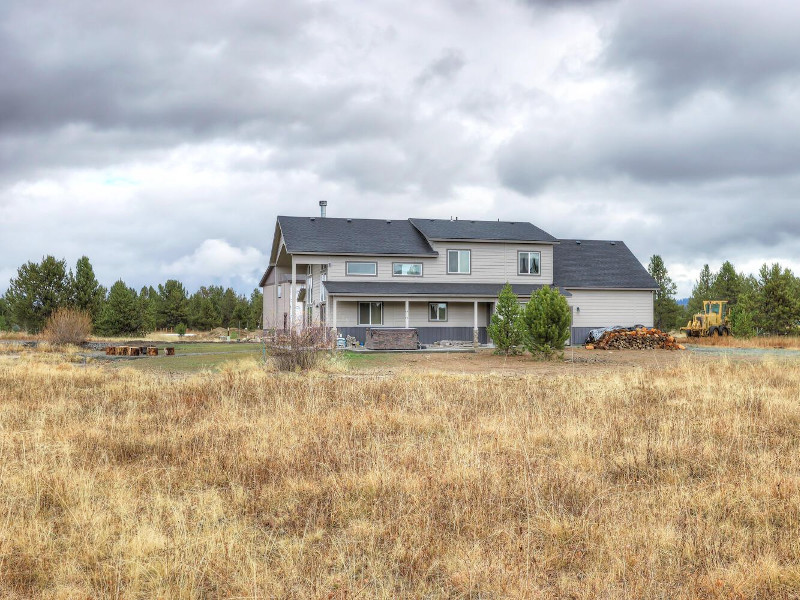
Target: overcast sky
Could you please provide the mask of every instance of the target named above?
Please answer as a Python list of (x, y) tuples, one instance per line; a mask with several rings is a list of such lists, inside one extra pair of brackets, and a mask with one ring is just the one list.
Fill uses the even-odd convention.
[(203, 283), (221, 283), (249, 293), (265, 269), (276, 215), (317, 215), (319, 200), (327, 199), (329, 216), (406, 218), (417, 216), (528, 220), (558, 237), (624, 239), (644, 264), (652, 253), (662, 254), (682, 296), (688, 295), (701, 265), (731, 259), (740, 270), (753, 271), (764, 261), (779, 261), (800, 270), (800, 35), (800, 2), (664, 1), (445, 0), (428, 2), (263, 0), (218, 3), (138, 0), (129, 2), (5, 0), (0, 5), (0, 293), (21, 264), (50, 253), (73, 264), (83, 253), (90, 257), (101, 282), (108, 286), (119, 277), (135, 287), (179, 277), (192, 289)]

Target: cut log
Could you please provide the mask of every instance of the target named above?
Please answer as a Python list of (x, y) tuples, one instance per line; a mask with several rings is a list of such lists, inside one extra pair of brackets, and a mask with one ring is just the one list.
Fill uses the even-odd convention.
[(150, 356), (158, 356), (158, 348), (156, 347), (147, 347), (147, 355)]
[(171, 356), (175, 355), (175, 348), (173, 347), (169, 347), (165, 348), (165, 353), (167, 356)]

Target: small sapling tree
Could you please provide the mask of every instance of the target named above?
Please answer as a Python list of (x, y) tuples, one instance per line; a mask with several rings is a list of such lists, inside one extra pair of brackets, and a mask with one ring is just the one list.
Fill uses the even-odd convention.
[(499, 294), (496, 309), (492, 316), (487, 330), (498, 352), (506, 355), (518, 353), (523, 341), (523, 334), (521, 318), (521, 309), (517, 296), (513, 291), (511, 285), (506, 283)]
[(571, 315), (571, 310), (565, 298), (557, 290), (548, 286), (544, 286), (532, 294), (530, 301), (525, 308), (522, 317), (524, 327), (524, 343), (527, 350), (534, 355), (540, 355), (548, 358), (557, 352), (563, 352), (564, 346), (570, 335)]

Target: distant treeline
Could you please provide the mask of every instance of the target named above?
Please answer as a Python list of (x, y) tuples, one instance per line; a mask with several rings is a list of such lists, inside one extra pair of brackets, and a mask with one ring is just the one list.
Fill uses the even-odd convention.
[(68, 268), (65, 260), (58, 260), (52, 256), (46, 256), (40, 263), (29, 262), (19, 267), (4, 296), (0, 296), (0, 330), (22, 330), (37, 334), (42, 330), (51, 314), (58, 308), (71, 307), (88, 312), (92, 320), (94, 332), (100, 335), (137, 335), (156, 330), (186, 326), (198, 330), (209, 330), (216, 327), (255, 328), (261, 326), (262, 292), (255, 288), (249, 298), (238, 294), (232, 289), (219, 286), (203, 286), (190, 296), (181, 282), (172, 279), (156, 286), (143, 286), (139, 292), (127, 286), (121, 278), (108, 289), (98, 283), (89, 259), (85, 256), (78, 260), (74, 271)]
[(655, 302), (655, 316), (656, 326), (662, 329), (678, 328), (687, 324), (692, 315), (701, 311), (703, 307), (703, 300), (728, 300), (732, 310), (731, 317), (734, 336), (751, 337), (758, 334), (781, 335), (800, 333), (800, 279), (793, 274), (791, 270), (776, 263), (771, 265), (763, 264), (757, 276), (738, 273), (731, 262), (725, 261), (719, 271), (714, 274), (706, 263), (700, 272), (687, 306), (680, 306), (675, 299), (676, 286), (670, 277), (661, 257), (655, 254), (650, 261), (648, 270), (659, 285)]

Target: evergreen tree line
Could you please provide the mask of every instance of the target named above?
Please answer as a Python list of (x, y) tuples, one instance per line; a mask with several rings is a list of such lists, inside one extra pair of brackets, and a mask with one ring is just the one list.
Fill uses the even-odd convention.
[(650, 261), (648, 270), (658, 284), (655, 301), (655, 326), (667, 330), (685, 326), (694, 314), (702, 311), (704, 300), (728, 300), (731, 311), (732, 330), (734, 335), (742, 337), (751, 337), (758, 334), (783, 335), (800, 333), (800, 279), (791, 270), (776, 263), (762, 266), (757, 275), (748, 275), (737, 271), (731, 262), (725, 261), (717, 272), (712, 272), (707, 263), (701, 270), (686, 307), (680, 306), (675, 299), (676, 286), (670, 277), (661, 257), (655, 254)]
[(6, 292), (0, 299), (0, 330), (24, 330), (34, 333), (40, 332), (53, 312), (59, 308), (69, 307), (85, 311), (90, 315), (95, 333), (101, 335), (137, 335), (160, 329), (168, 329), (186, 326), (196, 330), (209, 330), (215, 327), (253, 329), (261, 326), (262, 292), (255, 288), (249, 298), (238, 294), (232, 289), (219, 286), (204, 286), (189, 296), (182, 282), (172, 279), (155, 287), (146, 285), (138, 292), (120, 279), (107, 289), (97, 281), (89, 258), (85, 256), (78, 260), (74, 270), (68, 268), (65, 260), (58, 260), (52, 256), (45, 256), (40, 263), (29, 262), (19, 267)]

